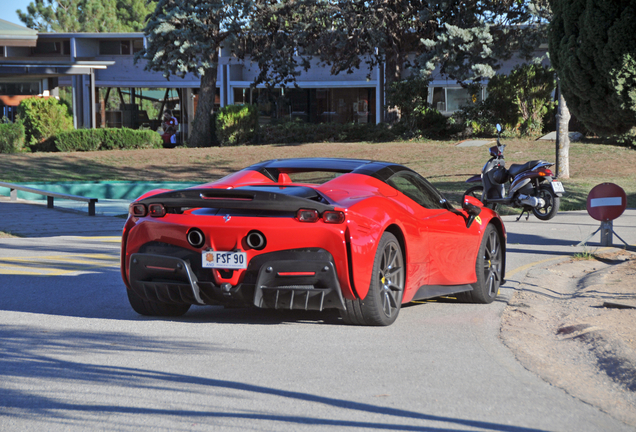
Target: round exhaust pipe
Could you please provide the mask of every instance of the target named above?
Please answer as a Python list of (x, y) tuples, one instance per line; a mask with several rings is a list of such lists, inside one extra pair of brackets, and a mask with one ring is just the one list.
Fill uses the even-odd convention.
[(245, 239), (248, 246), (253, 249), (257, 250), (261, 250), (265, 248), (266, 244), (266, 238), (262, 232), (255, 230), (251, 230), (247, 235)]
[(189, 244), (195, 248), (199, 248), (203, 246), (205, 242), (205, 236), (201, 230), (197, 228), (193, 228), (188, 231), (186, 238)]

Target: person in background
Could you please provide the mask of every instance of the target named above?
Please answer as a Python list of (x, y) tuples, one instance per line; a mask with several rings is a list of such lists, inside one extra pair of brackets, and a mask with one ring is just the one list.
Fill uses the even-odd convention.
[(178, 129), (178, 121), (172, 114), (171, 110), (166, 110), (164, 113), (162, 127), (163, 131), (162, 137), (165, 144), (177, 144), (176, 136)]

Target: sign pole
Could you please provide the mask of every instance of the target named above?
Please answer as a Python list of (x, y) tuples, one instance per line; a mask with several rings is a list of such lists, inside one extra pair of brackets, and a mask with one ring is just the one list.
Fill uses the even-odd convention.
[(601, 221), (601, 246), (613, 246), (613, 240), (612, 236), (613, 230), (613, 221)]

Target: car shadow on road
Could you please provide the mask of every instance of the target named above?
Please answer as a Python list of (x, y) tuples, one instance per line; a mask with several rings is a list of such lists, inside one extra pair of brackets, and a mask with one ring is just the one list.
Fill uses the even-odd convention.
[(140, 315), (133, 311), (127, 299), (126, 290), (118, 267), (109, 261), (94, 259), (86, 263), (69, 261), (46, 263), (48, 274), (37, 275), (33, 273), (42, 267), (42, 262), (23, 262), (14, 273), (24, 272), (28, 274), (3, 274), (3, 282), (0, 286), (0, 310), (7, 311), (101, 319), (150, 321), (154, 320), (225, 324), (275, 325), (286, 323), (294, 323), (328, 325), (343, 325), (337, 310), (311, 311), (261, 309), (255, 307), (233, 308), (225, 308), (221, 306), (193, 306), (183, 317), (149, 317)]
[[(373, 430), (426, 431), (452, 431), (469, 427), (492, 431), (530, 432), (539, 430), (519, 426), (436, 415), (376, 404), (357, 402), (340, 398), (264, 386), (242, 382), (160, 371), (146, 368), (115, 366), (93, 362), (100, 353), (108, 358), (110, 352), (125, 353), (135, 359), (135, 353), (149, 351), (168, 354), (179, 354), (187, 350), (193, 351), (208, 350), (212, 356), (214, 351), (226, 348), (193, 345), (164, 339), (157, 341), (152, 338), (125, 333), (56, 331), (26, 325), (0, 327), (0, 404), (4, 416), (18, 420), (46, 419), (72, 425), (75, 419), (84, 427), (90, 428), (89, 424), (102, 429), (104, 418), (108, 419), (109, 429), (130, 428), (130, 414), (148, 425), (150, 421), (156, 422), (156, 416), (165, 416), (165, 422), (184, 421), (188, 422), (225, 419), (280, 423), (286, 425), (312, 425)], [(267, 397), (267, 410), (249, 409), (210, 409), (211, 406), (222, 407), (229, 398), (252, 400)], [(116, 391), (109, 393), (102, 391), (98, 403), (75, 398), (76, 394), (90, 394), (92, 386), (118, 387)], [(92, 359), (91, 363), (68, 360), (67, 353), (81, 352)], [(324, 406), (332, 407), (325, 416), (295, 414), (298, 403), (303, 404), (303, 413), (325, 412)], [(368, 421), (351, 419), (357, 414), (383, 416), (382, 421)], [(171, 408), (158, 408), (156, 398), (164, 399)], [(135, 404), (131, 405), (121, 402), (134, 394)], [(37, 380), (38, 385), (31, 387), (17, 383)], [(187, 397), (181, 398), (177, 395), (196, 395), (196, 403)], [(294, 414), (284, 414), (291, 401), (295, 407), (288, 410)], [(180, 407), (179, 400), (187, 400)]]

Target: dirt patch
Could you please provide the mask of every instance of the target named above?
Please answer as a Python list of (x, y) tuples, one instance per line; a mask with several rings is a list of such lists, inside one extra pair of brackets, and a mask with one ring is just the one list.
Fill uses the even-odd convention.
[(578, 398), (597, 407), (625, 423), (636, 426), (636, 318), (636, 253), (616, 250), (592, 259), (573, 259), (545, 268), (537, 268), (530, 270), (512, 298), (503, 315), (501, 334), (504, 342), (526, 368)]

